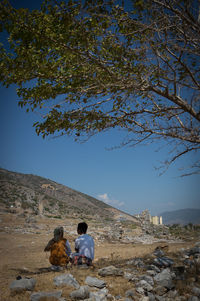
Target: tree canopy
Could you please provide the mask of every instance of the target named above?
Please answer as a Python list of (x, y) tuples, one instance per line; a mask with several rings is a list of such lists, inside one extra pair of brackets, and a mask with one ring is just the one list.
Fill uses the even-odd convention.
[[(0, 81), (8, 87), (12, 84), (16, 84), (19, 98), (19, 105), (33, 111), (41, 111), (41, 120), (35, 123), (36, 132), (44, 137), (48, 135), (74, 135), (75, 139), (81, 139), (112, 128), (125, 129), (128, 137), (120, 144), (133, 146), (139, 143), (152, 142), (163, 140), (172, 147), (166, 166), (187, 153), (200, 150), (200, 59), (200, 18), (199, 9), (200, 3), (194, 0), (135, 0), (131, 1), (93, 0), (45, 1), (40, 10), (16, 9), (4, 0), (0, 5), (0, 31), (8, 33), (8, 40), (1, 45), (0, 54)], [(200, 171), (200, 162), (196, 161), (192, 167), (192, 174)]]

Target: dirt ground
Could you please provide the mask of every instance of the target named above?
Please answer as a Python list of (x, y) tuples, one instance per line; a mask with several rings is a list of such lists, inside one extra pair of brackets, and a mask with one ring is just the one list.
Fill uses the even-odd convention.
[[(16, 231), (16, 227), (23, 227), (24, 219), (20, 219), (13, 215), (0, 215), (0, 301), (19, 300), (30, 300), (30, 292), (26, 292), (19, 295), (11, 296), (9, 286), (12, 281), (19, 275), (23, 277), (34, 277), (37, 281), (36, 286), (34, 291), (52, 291), (57, 289), (53, 284), (53, 278), (58, 275), (58, 272), (48, 271), (47, 269), (50, 265), (48, 260), (49, 254), (44, 252), (43, 250), (46, 244), (52, 237), (51, 230), (48, 235), (46, 230), (35, 230), (35, 233), (26, 233), (24, 234)], [(83, 270), (69, 267), (68, 272), (74, 275), (74, 276), (83, 286), (85, 278), (88, 274), (92, 276), (98, 277), (98, 268), (102, 266), (107, 261), (106, 265), (110, 261), (138, 257), (142, 257), (146, 255), (151, 254), (158, 244), (147, 245), (130, 243), (128, 244), (103, 242), (105, 243), (97, 243), (95, 247), (95, 260), (94, 262), (95, 268), (88, 270)], [(130, 289), (131, 284), (120, 277), (120, 279), (109, 279), (108, 284), (110, 292), (116, 295)], [(43, 219), (37, 222), (38, 225), (45, 225), (45, 227), (53, 230), (57, 225), (61, 225), (61, 221), (47, 219)], [(192, 247), (192, 243), (190, 242), (185, 243), (169, 244), (169, 252), (175, 252), (183, 247)], [(62, 296), (66, 298), (72, 289), (64, 287)], [(71, 246), (73, 247), (74, 237), (68, 237)], [(74, 227), (76, 227), (76, 223), (74, 223)], [(115, 284), (113, 288), (113, 280)]]

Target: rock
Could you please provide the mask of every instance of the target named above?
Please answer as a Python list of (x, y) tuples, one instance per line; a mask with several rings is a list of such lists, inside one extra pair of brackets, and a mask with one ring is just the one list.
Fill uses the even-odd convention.
[(157, 283), (159, 285), (168, 288), (166, 289), (171, 289), (175, 286), (174, 285), (172, 281), (172, 273), (171, 273), (169, 268), (168, 268), (166, 269), (165, 269), (161, 272), (157, 274), (154, 278), (154, 279)]
[(140, 298), (139, 301), (149, 301), (149, 297), (148, 296), (144, 296)]
[(141, 275), (139, 278), (139, 279), (144, 280), (152, 286), (154, 285), (154, 281), (152, 277), (147, 275)]
[(200, 264), (200, 253), (194, 255), (194, 260), (195, 264)]
[(146, 273), (150, 276), (154, 276), (158, 273), (156, 271), (152, 270), (147, 270)]
[(184, 296), (180, 296), (176, 297), (175, 301), (187, 301), (187, 298)]
[(153, 289), (153, 288), (148, 282), (144, 280), (140, 280), (137, 284), (136, 282), (136, 287), (140, 288), (138, 287), (140, 287), (144, 289), (144, 291), (152, 291)]
[(178, 293), (177, 290), (172, 290), (168, 291), (165, 295), (165, 297), (173, 299), (178, 297)]
[(200, 288), (198, 287), (193, 287), (191, 291), (194, 295), (200, 297)]
[(132, 280), (132, 278), (136, 275), (131, 274), (133, 273), (125, 272), (124, 274), (124, 278), (128, 280), (128, 281)]
[(186, 258), (183, 262), (184, 264), (190, 267), (192, 267), (194, 265), (194, 261), (188, 258)]
[(147, 270), (152, 270), (156, 272), (157, 273), (159, 273), (161, 271), (160, 268), (159, 269), (156, 265), (150, 264), (152, 265), (147, 266)]
[(140, 268), (144, 268), (145, 266), (145, 265), (142, 259), (140, 258), (135, 258), (133, 259), (132, 259), (126, 262), (127, 265), (133, 265)]
[(155, 294), (155, 299), (159, 301), (166, 301), (166, 298), (162, 296), (156, 295)]
[(105, 289), (102, 289), (97, 292), (90, 292), (89, 297), (91, 298), (95, 298), (95, 301), (105, 301), (107, 300), (108, 290), (104, 288)]
[(196, 296), (190, 296), (188, 299), (188, 301), (199, 301), (200, 299)]
[(61, 266), (57, 266), (53, 265), (51, 266), (51, 270), (57, 272), (65, 270), (63, 269), (65, 268)]
[(155, 294), (161, 296), (162, 296), (167, 292), (167, 288), (166, 288), (162, 286), (159, 285), (155, 287), (154, 290)]
[(123, 276), (124, 272), (120, 269), (117, 268), (113, 266), (109, 266), (98, 270), (98, 273), (99, 275), (104, 277), (105, 276)]
[(90, 294), (88, 286), (82, 286), (77, 290), (73, 291), (70, 293), (70, 297), (73, 299), (85, 299), (89, 298), (89, 292)]
[(77, 289), (80, 287), (79, 283), (77, 281), (73, 276), (74, 275), (68, 274), (61, 274), (63, 275), (56, 276), (54, 279), (54, 284), (57, 286), (64, 285), (68, 285), (73, 287)]
[(15, 280), (10, 284), (10, 289), (12, 293), (15, 292), (15, 293), (25, 291), (27, 290), (30, 291), (34, 290), (36, 282), (36, 279), (32, 278), (28, 279), (30, 278), (21, 278), (23, 279)]
[(114, 299), (114, 297), (110, 294), (107, 295), (107, 300), (113, 301)]
[(185, 266), (183, 265), (179, 266), (177, 266), (173, 268), (173, 272), (175, 273), (177, 281), (179, 278), (180, 280), (184, 280), (185, 276), (184, 278)]
[(134, 294), (134, 292), (131, 288), (129, 291), (128, 289), (125, 293), (125, 297), (127, 298), (131, 298), (134, 299), (135, 292)]
[(87, 277), (85, 281), (85, 282), (87, 285), (99, 288), (102, 288), (106, 286), (106, 284), (103, 280), (93, 277), (87, 276)]
[(25, 220), (26, 223), (36, 223), (36, 219), (32, 216), (28, 216)]
[(135, 261), (134, 259), (131, 259), (127, 261), (126, 264), (127, 265), (134, 265)]
[(129, 273), (125, 272), (124, 274), (124, 278), (128, 280), (129, 281), (133, 281), (134, 282), (138, 281), (138, 277), (134, 274), (133, 273)]
[(153, 294), (150, 292), (147, 293), (147, 294), (149, 298), (149, 301), (155, 301), (155, 297), (154, 294)]
[(153, 262), (154, 264), (160, 267), (169, 267), (174, 264), (174, 261), (171, 259), (167, 257), (158, 257), (154, 259)]
[(144, 295), (145, 292), (143, 288), (141, 287), (136, 287), (136, 292), (140, 294)]
[(196, 246), (194, 247), (188, 251), (188, 255), (190, 256), (196, 254), (196, 253), (200, 253), (200, 246)]
[(165, 253), (160, 249), (158, 248), (157, 247), (153, 253), (153, 255), (158, 256), (156, 257), (161, 257), (165, 255)]
[(48, 300), (49, 297), (49, 299), (54, 298), (54, 300), (60, 300), (60, 298), (62, 294), (62, 290), (54, 292), (38, 292), (34, 293), (30, 296), (30, 300), (33, 301), (40, 301), (40, 299), (43, 299)]

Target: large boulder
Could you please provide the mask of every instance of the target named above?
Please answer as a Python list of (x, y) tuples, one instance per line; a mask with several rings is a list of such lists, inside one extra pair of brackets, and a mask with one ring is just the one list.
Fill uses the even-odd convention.
[(154, 278), (154, 281), (160, 286), (162, 286), (168, 289), (172, 289), (174, 287), (173, 280), (173, 273), (169, 270), (171, 269), (167, 268), (165, 269), (161, 272), (157, 274)]
[(32, 278), (21, 278), (23, 279), (15, 280), (10, 284), (10, 287), (11, 293), (16, 293), (28, 290), (29, 291), (33, 291), (35, 287), (36, 281), (36, 279)]
[(88, 286), (81, 286), (80, 288), (76, 290), (71, 292), (70, 295), (71, 299), (77, 299), (75, 300), (81, 299), (83, 299), (81, 300), (89, 298), (89, 292), (90, 294)]
[(102, 280), (95, 277), (87, 276), (86, 280), (85, 281), (86, 284), (90, 286), (100, 288), (100, 289), (106, 286), (106, 283)]
[(48, 299), (50, 300), (54, 299), (52, 300), (57, 300), (59, 301), (62, 294), (62, 290), (54, 292), (37, 292), (33, 293), (30, 297), (30, 300), (33, 301), (48, 300)]
[(74, 275), (68, 274), (64, 274), (60, 275), (54, 278), (54, 284), (57, 286), (66, 285), (71, 286), (77, 289), (80, 287), (79, 283), (77, 281), (73, 276)]

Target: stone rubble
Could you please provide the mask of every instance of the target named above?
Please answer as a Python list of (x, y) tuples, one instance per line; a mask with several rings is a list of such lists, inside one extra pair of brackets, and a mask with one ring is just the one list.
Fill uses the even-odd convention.
[[(123, 266), (112, 265), (106, 266), (98, 270), (98, 274), (99, 278), (91, 277), (88, 269), (88, 275), (85, 280), (85, 285), (81, 286), (72, 274), (63, 273), (53, 279), (53, 284), (58, 287), (61, 286), (69, 286), (75, 288), (71, 293), (69, 297), (76, 300), (101, 301), (111, 300), (140, 301), (200, 301), (200, 242), (189, 250), (181, 249), (178, 255), (178, 261), (166, 256), (163, 249), (156, 248), (151, 257), (151, 261), (146, 262), (144, 258), (131, 258), (125, 262)], [(136, 236), (134, 231), (120, 227), (118, 223), (114, 223), (103, 228), (104, 229), (91, 228), (91, 235), (99, 242), (106, 240), (110, 242), (137, 243), (151, 244), (155, 242), (182, 242), (170, 236), (168, 229), (164, 226), (158, 228), (145, 222), (141, 233)], [(112, 296), (109, 292), (109, 288), (106, 283), (106, 277), (113, 276), (121, 277), (133, 284), (133, 288), (125, 293), (124, 296)], [(14, 229), (8, 226), (0, 229), (7, 233), (13, 232), (13, 231), (25, 234), (33, 233), (38, 235), (40, 230), (45, 230), (47, 235), (53, 232), (44, 224), (37, 225), (35, 218), (27, 218), (25, 226), (18, 226)], [(34, 291), (36, 282), (35, 278), (22, 278), (24, 279), (15, 280), (11, 283), (10, 288), (11, 294), (16, 294), (22, 291)], [(36, 301), (44, 298), (48, 299), (55, 298), (55, 300), (63, 301), (62, 290), (51, 292), (34, 292), (31, 296), (31, 301)], [(180, 294), (178, 287), (177, 282), (182, 283), (190, 293), (189, 298)], [(72, 236), (76, 236), (76, 230), (72, 231), (73, 224), (64, 225), (65, 232)], [(198, 275), (190, 272), (195, 269)], [(189, 278), (188, 274), (191, 274)]]
[[(112, 300), (135, 301), (200, 301), (200, 266), (195, 262), (195, 258), (200, 255), (200, 244), (198, 243), (195, 247), (188, 250), (181, 249), (180, 254), (177, 254), (179, 261), (176, 261), (167, 268), (164, 263), (158, 267), (154, 263), (153, 258), (149, 257), (148, 259), (134, 258), (124, 263), (123, 267), (117, 267), (113, 265), (107, 266), (98, 270), (99, 277), (103, 277), (103, 279), (90, 276), (90, 270), (88, 270), (88, 274), (85, 279), (85, 285), (80, 286), (80, 285), (73, 275), (69, 274), (63, 273), (55, 277), (53, 280), (54, 285), (59, 286), (69, 286), (75, 289), (70, 293), (69, 298), (73, 300), (98, 301), (114, 301)], [(122, 277), (133, 284), (132, 289), (126, 291), (123, 296), (114, 296), (110, 294), (109, 287), (104, 280), (110, 276), (115, 276)], [(11, 293), (19, 293), (25, 290), (34, 290), (36, 282), (35, 278), (24, 278), (12, 282), (10, 286)], [(51, 292), (33, 292), (30, 297), (30, 301), (38, 301), (43, 298), (46, 300), (57, 300), (62, 301), (67, 300), (62, 297), (62, 290)], [(164, 252), (156, 252), (152, 255), (163, 256), (164, 258)], [(179, 286), (182, 282), (182, 289), (184, 288), (186, 293), (184, 294), (180, 291)], [(189, 255), (190, 261), (189, 265), (185, 263), (185, 260)], [(192, 273), (192, 272), (195, 267), (196, 274)], [(152, 262), (148, 262), (150, 258)]]
[[(138, 226), (138, 231), (135, 231), (130, 228), (133, 225), (123, 227), (119, 221), (117, 221), (108, 225), (103, 224), (98, 227), (94, 226), (90, 226), (90, 233), (95, 239), (99, 243), (105, 241), (114, 242), (119, 241), (123, 243), (134, 243), (151, 244), (157, 242), (175, 242), (182, 241), (172, 237), (169, 232), (168, 227), (164, 226), (156, 226), (148, 222), (142, 225), (135, 225), (136, 229)], [(13, 233), (13, 232), (25, 234), (39, 234), (45, 230), (47, 235), (53, 232), (44, 224), (37, 224), (37, 218), (33, 216), (25, 216), (25, 224), (20, 226), (14, 227), (8, 226), (0, 227), (0, 231), (7, 233)], [(65, 231), (68, 235), (73, 237), (77, 235), (75, 225), (71, 223), (63, 225)]]

